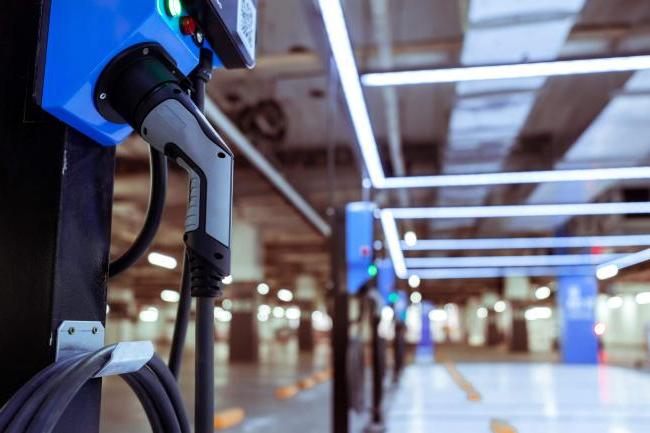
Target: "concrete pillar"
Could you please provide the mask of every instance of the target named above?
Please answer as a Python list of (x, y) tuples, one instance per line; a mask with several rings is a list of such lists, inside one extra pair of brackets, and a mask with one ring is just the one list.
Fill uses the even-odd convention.
[(511, 352), (528, 352), (529, 350), (527, 323), (525, 317), (525, 311), (526, 301), (530, 300), (531, 292), (531, 286), (528, 277), (514, 276), (505, 278), (505, 298), (511, 301), (512, 315), (512, 325), (509, 346)]
[(486, 335), (485, 340), (487, 346), (497, 346), (501, 341), (500, 332), (499, 332), (497, 319), (498, 319), (497, 313), (494, 310), (494, 306), (500, 297), (495, 293), (485, 293), (483, 296), (482, 302), (488, 313), (486, 319), (487, 323), (486, 328)]
[(311, 315), (314, 310), (317, 293), (317, 282), (314, 276), (308, 275), (300, 275), (296, 278), (295, 285), (295, 295), (296, 301), (301, 311), (301, 316), (298, 331), (298, 345), (300, 352), (312, 352), (314, 348), (313, 326), (312, 325)]
[(301, 316), (298, 331), (298, 346), (300, 352), (313, 352), (314, 348), (314, 335), (312, 323), (312, 313), (314, 309), (314, 304), (309, 301), (297, 302), (301, 311)]
[(257, 284), (264, 279), (263, 270), (263, 253), (258, 229), (253, 225), (235, 216), (233, 221), (232, 234), (233, 254), (231, 258), (232, 275), (234, 284), (227, 288), (228, 297), (232, 302), (229, 342), (231, 362), (256, 362), (258, 358), (258, 347), (259, 343), (257, 317)]
[[(232, 230), (232, 243), (231, 269), (234, 282), (253, 282), (258, 283), (264, 280), (263, 256), (262, 241), (258, 229), (253, 225), (234, 216)], [(256, 284), (250, 288), (254, 293), (256, 289)]]
[(509, 345), (510, 351), (515, 353), (528, 352), (529, 348), (528, 330), (527, 323), (525, 316), (525, 306), (518, 302), (513, 301), (511, 302), (512, 312), (512, 326)]
[(255, 291), (255, 286), (251, 285), (242, 285), (230, 291), (230, 298), (232, 302), (229, 343), (230, 362), (257, 362), (258, 358), (258, 344), (257, 307)]
[(598, 288), (597, 279), (591, 275), (568, 275), (557, 278), (558, 296), (558, 307), (561, 319), (560, 327), (561, 353), (563, 362), (574, 364), (595, 364), (598, 360), (598, 344), (597, 337), (594, 332), (596, 299)]

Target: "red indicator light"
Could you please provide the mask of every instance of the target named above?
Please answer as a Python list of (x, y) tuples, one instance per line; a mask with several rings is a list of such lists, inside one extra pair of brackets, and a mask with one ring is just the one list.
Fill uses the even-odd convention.
[(196, 22), (193, 17), (185, 16), (180, 19), (180, 30), (183, 35), (192, 35), (196, 34), (198, 27)]

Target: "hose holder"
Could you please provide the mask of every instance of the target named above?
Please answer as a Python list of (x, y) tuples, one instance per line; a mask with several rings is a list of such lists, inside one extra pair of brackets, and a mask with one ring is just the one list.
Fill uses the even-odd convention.
[[(57, 330), (56, 361), (61, 361), (78, 354), (95, 351), (104, 347), (104, 328), (101, 322), (95, 321), (63, 321)], [(154, 355), (154, 347), (150, 341), (138, 341), (134, 342), (119, 342), (112, 353), (109, 362), (94, 376), (98, 378), (136, 372), (151, 360)]]

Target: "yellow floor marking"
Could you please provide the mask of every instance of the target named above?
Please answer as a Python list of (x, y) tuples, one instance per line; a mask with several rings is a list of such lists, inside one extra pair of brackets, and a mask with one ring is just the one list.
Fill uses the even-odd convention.
[(283, 400), (291, 398), (298, 394), (299, 390), (297, 386), (284, 386), (286, 387), (281, 387), (276, 389), (275, 395), (277, 399)]
[(491, 431), (494, 433), (517, 433), (517, 430), (506, 422), (502, 420), (494, 419), (492, 419), (490, 425)]
[(445, 367), (450, 375), (454, 381), (466, 394), (468, 400), (473, 402), (477, 402), (481, 401), (481, 396), (480, 394), (467, 379), (465, 379), (462, 375), (457, 369), (455, 365), (452, 361), (448, 360), (444, 362)]
[(317, 383), (314, 379), (310, 377), (307, 377), (302, 379), (298, 382), (298, 386), (299, 386), (301, 390), (307, 390), (313, 388)]
[(323, 383), (327, 381), (331, 378), (331, 374), (327, 371), (319, 371), (321, 372), (313, 373), (312, 378), (318, 383)]
[(245, 411), (241, 408), (234, 408), (226, 410), (215, 413), (214, 418), (214, 428), (218, 430), (222, 430), (227, 429), (239, 424), (243, 421), (245, 417)]

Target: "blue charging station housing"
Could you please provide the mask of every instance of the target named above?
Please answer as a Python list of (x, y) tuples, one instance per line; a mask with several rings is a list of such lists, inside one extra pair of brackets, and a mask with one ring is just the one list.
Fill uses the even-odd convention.
[(376, 207), (374, 203), (368, 202), (356, 202), (350, 203), (346, 206), (346, 251), (347, 273), (347, 289), (350, 294), (356, 294), (360, 289), (364, 283), (370, 279), (368, 272), (369, 267), (372, 263), (373, 259), (374, 215)]
[[(183, 35), (180, 29), (180, 16), (172, 17), (167, 12), (164, 0), (49, 0), (44, 9), (44, 26), (41, 30), (40, 60), (37, 72), (36, 99), (44, 110), (104, 146), (113, 146), (123, 142), (132, 131), (130, 125), (114, 123), (105, 119), (98, 111), (94, 102), (94, 92), (97, 81), (107, 64), (117, 55), (132, 46), (144, 43), (157, 43), (162, 46), (175, 62), (177, 69), (187, 76), (199, 63), (200, 48), (191, 35)], [(215, 67), (220, 67), (221, 63), (215, 53)], [(203, 41), (203, 47), (209, 47), (208, 41)]]

